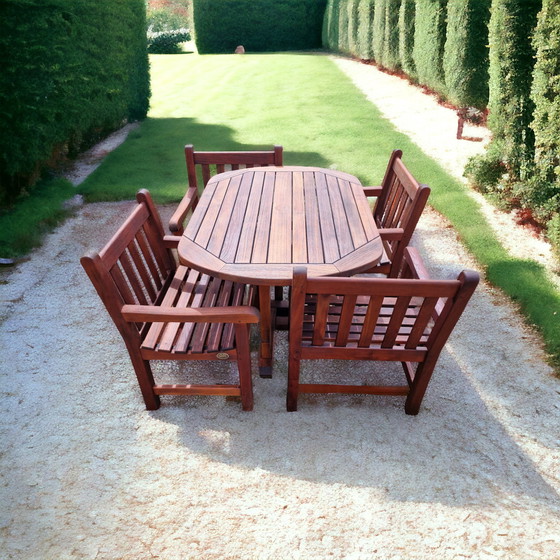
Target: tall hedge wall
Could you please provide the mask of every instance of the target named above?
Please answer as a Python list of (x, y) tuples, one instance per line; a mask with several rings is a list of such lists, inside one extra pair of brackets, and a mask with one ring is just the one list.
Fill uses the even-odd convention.
[(487, 106), (488, 98), (488, 23), (490, 16), (490, 0), (453, 0), (448, 3), (447, 22), (447, 37), (445, 45), (443, 64), (445, 81), (445, 90), (447, 98), (455, 105), (465, 107), (471, 106), (483, 109)]
[(531, 40), (536, 24), (537, 15), (541, 8), (541, 0), (492, 0), (489, 30), (490, 53), (489, 72), (489, 124), (493, 133), (494, 143), (499, 145), (498, 149), (512, 181), (526, 178), (527, 163), (533, 159), (534, 149), (534, 135), (529, 126), (535, 106), (530, 96), (535, 53)]
[(21, 190), (33, 184), (49, 161), (59, 156), (76, 151), (98, 139), (101, 134), (113, 130), (125, 120), (143, 118), (147, 112), (150, 93), (148, 59), (146, 51), (145, 0), (72, 0), (3, 0), (0, 5), (0, 130), (0, 204), (4, 206), (15, 199)]
[(531, 125), (535, 138), (535, 180), (528, 205), (534, 208), (538, 219), (547, 223), (549, 237), (554, 243), (560, 256), (560, 0), (543, 0), (543, 10), (539, 15), (537, 27), (534, 37), (534, 46), (536, 50), (536, 59), (531, 96), (535, 106)]
[(443, 65), (443, 59), (446, 36), (446, 10), (447, 0), (416, 0), (415, 33), (413, 56), (416, 69), (418, 82), (441, 94), (445, 94), (445, 83)]
[(194, 0), (193, 4), (195, 35), (195, 43), (200, 54), (219, 53), (233, 53), (237, 45), (243, 45), (247, 52), (258, 52), (313, 49), (321, 47), (321, 37), (323, 18), (327, 0), (241, 0)]

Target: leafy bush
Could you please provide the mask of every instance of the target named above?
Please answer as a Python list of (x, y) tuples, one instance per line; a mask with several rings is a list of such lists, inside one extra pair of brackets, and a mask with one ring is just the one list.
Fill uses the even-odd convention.
[(191, 40), (190, 30), (184, 28), (167, 31), (162, 31), (158, 32), (148, 31), (147, 36), (147, 44), (148, 52), (154, 54), (175, 54), (181, 52), (179, 45), (180, 43)]
[(441, 94), (445, 92), (445, 84), (443, 66), (443, 58), (446, 34), (446, 12), (447, 0), (416, 0), (415, 32), (413, 56), (419, 83)]
[(2, 71), (0, 81), (0, 205), (9, 205), (25, 189), (31, 186), (41, 175), (43, 169), (95, 142), (103, 135), (119, 127), (125, 120), (143, 118), (147, 113), (149, 98), (149, 75), (145, 30), (145, 0), (121, 0), (117, 2), (93, 2), (87, 0), (10, 0), (0, 2), (0, 47)]
[(169, 9), (157, 8), (159, 9), (148, 9), (147, 14), (147, 23), (148, 31), (153, 32), (160, 32), (188, 28), (189, 24), (188, 17), (177, 13)]
[(200, 54), (216, 53), (233, 53), (237, 45), (244, 45), (246, 52), (261, 52), (314, 49), (321, 47), (321, 38), (322, 24), (327, 0), (228, 0), (194, 0), (193, 4), (196, 46)]
[(490, 0), (454, 0), (448, 3), (447, 24), (447, 36), (445, 47), (443, 63), (447, 98), (454, 104), (460, 107), (476, 107), (482, 109), (486, 107), (488, 100), (488, 25), (490, 14)]

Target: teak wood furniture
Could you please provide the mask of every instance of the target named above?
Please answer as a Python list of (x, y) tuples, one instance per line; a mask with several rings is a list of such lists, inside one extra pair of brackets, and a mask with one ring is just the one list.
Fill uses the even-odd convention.
[[(299, 393), (350, 393), (406, 396), (405, 413), (413, 415), (417, 414), (437, 360), (444, 345), (479, 282), (479, 274), (470, 270), (462, 271), (456, 280), (431, 280), (416, 250), (408, 247), (405, 251), (402, 278), (308, 278), (305, 268), (295, 269), (291, 293), (290, 311), (287, 407), (289, 411), (296, 411)], [(343, 384), (345, 376), (349, 377), (352, 368), (339, 370), (341, 384), (302, 383), (300, 379), (301, 361), (322, 359), (392, 361), (402, 363), (407, 383), (403, 385), (377, 385)]]
[(178, 245), (179, 260), (184, 264), (226, 280), (237, 281), (258, 286), (261, 321), (261, 339), (260, 372), (263, 377), (271, 376), (272, 354), (272, 311), (270, 293), (270, 286), (286, 286), (291, 284), (294, 266), (305, 265), (312, 276), (342, 276), (361, 272), (375, 265), (383, 253), (382, 244), (363, 187), (356, 177), (339, 171), (309, 167), (263, 167), (228, 172), (214, 176), (207, 184)]
[(367, 272), (384, 274), (390, 277), (398, 277), (405, 249), (409, 244), (419, 219), (425, 207), (430, 191), (428, 186), (419, 184), (406, 167), (402, 161), (402, 150), (394, 150), (389, 161), (382, 184), (378, 187), (364, 187), (364, 193), (369, 197), (378, 197), (373, 212), (375, 221), (382, 239), (385, 253), (382, 259), (377, 265)]
[[(193, 145), (185, 145), (185, 155), (189, 188), (169, 222), (169, 229), (174, 234), (181, 235), (184, 230), (184, 222), (189, 212), (195, 208), (199, 197), (199, 193), (206, 185), (213, 175), (227, 171), (245, 168), (268, 166), (283, 166), (283, 147), (276, 145), (272, 150), (256, 151), (195, 151)], [(202, 184), (199, 184), (199, 174), (202, 179)]]
[[(177, 247), (178, 237), (164, 236), (162, 225), (149, 193), (144, 190), (137, 194), (138, 205), (101, 252), (82, 256), (81, 263), (88, 275), (126, 344), (147, 409), (152, 410), (159, 408), (161, 395), (240, 395), (243, 410), (252, 410), (253, 402), (249, 340), (249, 324), (259, 322), (259, 310), (245, 304), (248, 297), (248, 287), (244, 284), (219, 279), (181, 265), (177, 266), (170, 249)], [(150, 360), (236, 360), (239, 372), (239, 382), (235, 384), (156, 384), (150, 367)]]

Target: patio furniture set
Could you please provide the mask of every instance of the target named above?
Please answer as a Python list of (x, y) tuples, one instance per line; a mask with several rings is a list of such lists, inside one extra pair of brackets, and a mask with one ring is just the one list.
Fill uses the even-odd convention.
[[(430, 279), (418, 251), (409, 244), (430, 192), (429, 187), (419, 184), (403, 163), (401, 150), (393, 151), (380, 187), (364, 187), (356, 177), (340, 171), (311, 167), (284, 166), (282, 146), (268, 151), (236, 152), (199, 152), (189, 145), (185, 147), (189, 186), (169, 223), (170, 234), (166, 234), (148, 190), (137, 193), (137, 205), (103, 250), (81, 257), (82, 264), (121, 335), (129, 353), (147, 409), (158, 409), (161, 395), (231, 395), (240, 397), (243, 410), (253, 410), (253, 397), (249, 330), (253, 323), (259, 327), (259, 373), (262, 378), (272, 377), (275, 330), (287, 329), (289, 341), (287, 410), (296, 411), (300, 393), (350, 393), (404, 396), (406, 414), (417, 414), (438, 358), (478, 283), (478, 273), (464, 269), (455, 280)], [(360, 360), (401, 362), (405, 374), (400, 384), (349, 384), (347, 378), (352, 366), (338, 368), (339, 383), (302, 382), (301, 360)], [(153, 360), (216, 360), (237, 362), (237, 383), (165, 384), (157, 383), (149, 363)], [(377, 199), (372, 211), (368, 197)]]

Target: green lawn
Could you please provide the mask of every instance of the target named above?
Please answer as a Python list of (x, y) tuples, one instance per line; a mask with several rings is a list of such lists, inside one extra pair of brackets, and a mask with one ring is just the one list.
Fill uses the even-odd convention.
[(492, 283), (501, 288), (518, 304), (530, 323), (535, 324), (542, 333), (553, 364), (560, 367), (560, 296), (540, 265), (511, 257), (499, 242), (474, 201), (467, 195), (466, 187), (449, 175), (405, 136), (395, 130), (331, 60), (324, 56), (311, 54), (211, 55), (152, 55), (151, 60), (153, 98), (149, 116), (121, 147), (114, 151), (80, 188), (88, 201), (132, 199), (139, 188), (148, 188), (158, 203), (180, 200), (186, 188), (186, 172), (182, 146), (191, 142), (197, 149), (238, 150), (268, 147), (274, 144), (284, 145), (284, 164), (334, 167), (357, 175), (364, 184), (380, 184), (390, 152), (397, 147), (404, 151), (403, 159), (414, 175), (433, 189), (429, 203), (449, 219)]

